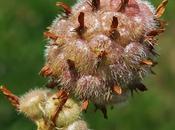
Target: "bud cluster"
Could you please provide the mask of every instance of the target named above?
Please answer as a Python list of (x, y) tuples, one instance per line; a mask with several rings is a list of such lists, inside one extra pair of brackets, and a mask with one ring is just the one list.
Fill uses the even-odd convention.
[(81, 114), (81, 110), (80, 105), (70, 98), (68, 100), (68, 94), (63, 91), (56, 92), (52, 91), (49, 89), (38, 89), (32, 90), (23, 95), (24, 96), (18, 97), (16, 96), (5, 87), (1, 87), (0, 90), (7, 96), (9, 100), (13, 105), (17, 106), (16, 108), (19, 112), (24, 114), (25, 115), (30, 119), (35, 122), (38, 128), (38, 130), (55, 130), (59, 129), (64, 130), (88, 130), (88, 128), (86, 122), (82, 119)]

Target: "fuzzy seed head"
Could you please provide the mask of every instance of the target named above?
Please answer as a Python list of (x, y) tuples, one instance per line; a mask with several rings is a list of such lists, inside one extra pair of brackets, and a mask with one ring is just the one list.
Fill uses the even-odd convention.
[[(53, 23), (49, 30), (49, 32), (53, 34), (52, 36), (56, 36), (56, 39), (50, 36), (46, 51), (46, 65), (53, 71), (49, 78), (60, 81), (61, 88), (82, 100), (91, 100), (95, 105), (105, 106), (108, 104), (115, 104), (119, 101), (126, 101), (130, 91), (136, 90), (144, 91), (148, 89), (143, 89), (142, 79), (150, 73), (153, 73), (152, 68), (155, 64), (148, 64), (151, 63), (155, 63), (156, 55), (154, 48), (156, 41), (155, 37), (164, 31), (164, 30), (160, 24), (160, 20), (156, 16), (162, 15), (164, 11), (164, 4), (160, 5), (156, 12), (154, 8), (148, 1), (144, 0), (80, 0), (71, 10), (67, 18), (59, 16)], [(119, 86), (122, 93), (118, 95), (114, 88), (115, 86)]]

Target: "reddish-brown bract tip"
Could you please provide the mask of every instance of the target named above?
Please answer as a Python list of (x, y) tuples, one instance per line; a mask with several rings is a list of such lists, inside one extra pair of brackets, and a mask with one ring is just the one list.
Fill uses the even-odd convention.
[(155, 14), (157, 18), (160, 18), (163, 14), (165, 11), (165, 9), (168, 3), (168, 0), (163, 0), (157, 8), (156, 10), (156, 14)]
[(119, 31), (117, 29), (119, 23), (118, 22), (118, 18), (115, 16), (113, 16), (111, 27), (111, 30), (109, 32), (109, 36), (111, 39), (115, 39), (119, 37), (120, 35)]
[(53, 72), (50, 67), (46, 65), (46, 66), (43, 67), (39, 73), (41, 76), (46, 77), (47, 77), (53, 74)]
[(154, 65), (153, 61), (149, 60), (144, 60), (140, 63), (147, 65), (151, 65), (150, 66)]
[(147, 35), (149, 37), (154, 37), (164, 32), (166, 30), (164, 29), (158, 29), (150, 31)]
[(86, 111), (88, 107), (89, 103), (89, 102), (90, 101), (86, 100), (84, 101), (83, 102), (81, 108), (82, 111), (86, 110), (84, 111)]
[(61, 7), (63, 8), (67, 16), (69, 16), (70, 15), (72, 11), (70, 7), (66, 4), (62, 2), (58, 2), (57, 1), (56, 6)]
[(115, 15), (112, 20), (111, 29), (116, 29), (118, 26), (118, 19)]
[(58, 36), (55, 34), (51, 32), (44, 32), (44, 36), (47, 38), (49, 38), (55, 41), (57, 40)]
[(119, 86), (115, 86), (114, 85), (113, 90), (117, 95), (121, 95), (122, 93), (122, 88)]
[(75, 65), (74, 61), (73, 61), (69, 59), (67, 59), (67, 63), (69, 67), (69, 70), (74, 70), (75, 69)]
[(15, 95), (9, 90), (7, 88), (3, 86), (2, 87), (1, 85), (0, 90), (7, 98), (13, 106), (17, 109), (18, 109), (19, 103), (19, 98)]
[(79, 25), (76, 29), (75, 27), (75, 30), (80, 37), (82, 38), (82, 36), (84, 32), (86, 27), (85, 28), (84, 20), (84, 16), (85, 16), (84, 12), (80, 12), (79, 16), (78, 17), (78, 21)]
[(143, 91), (147, 91), (148, 90), (144, 84), (141, 83), (134, 86), (139, 90), (143, 92)]
[(119, 7), (118, 12), (122, 12), (126, 10), (125, 9), (128, 4), (129, 0), (121, 0), (120, 6)]
[(58, 99), (60, 103), (58, 107), (57, 105), (57, 108), (52, 117), (52, 121), (56, 127), (56, 120), (58, 117), (59, 113), (62, 109), (68, 98), (68, 94), (63, 90), (59, 90), (56, 95), (55, 101), (57, 99)]
[(100, 7), (100, 0), (92, 0), (92, 6), (93, 10), (98, 10)]
[(107, 113), (107, 108), (104, 106), (99, 106), (95, 104), (95, 112), (99, 109), (103, 114), (104, 118), (107, 119), (108, 118)]
[(90, 0), (86, 2), (92, 7), (92, 11), (98, 11), (96, 10), (100, 9), (100, 0)]

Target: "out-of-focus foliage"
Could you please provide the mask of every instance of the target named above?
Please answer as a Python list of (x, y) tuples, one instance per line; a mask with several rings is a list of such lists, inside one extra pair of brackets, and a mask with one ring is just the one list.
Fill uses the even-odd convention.
[[(0, 0), (0, 84), (4, 84), (8, 86), (8, 88), (17, 94), (20, 95), (26, 92), (27, 90), (38, 87), (42, 87), (45, 81), (42, 77), (38, 76), (38, 73), (44, 62), (44, 57), (43, 59), (45, 41), (43, 36), (43, 32), (56, 16), (60, 9), (53, 5), (55, 5), (56, 0)], [(100, 112), (94, 113), (92, 105), (85, 116), (90, 127), (95, 130), (167, 130), (171, 130), (175, 129), (175, 105), (174, 101), (175, 97), (175, 44), (174, 46), (175, 38), (175, 14), (174, 16), (175, 8), (175, 0), (169, 0), (169, 4), (163, 19), (167, 20), (169, 25), (167, 27), (166, 33), (160, 36), (158, 50), (161, 55), (158, 59), (159, 63), (153, 70), (158, 74), (155, 76), (150, 76), (146, 78), (145, 83), (150, 90), (144, 93), (136, 94), (126, 104), (116, 107), (108, 112), (109, 119), (105, 120)], [(35, 126), (27, 119), (22, 115), (18, 115), (1, 93), (0, 96), (0, 130), (36, 130)], [(67, 3), (71, 4), (75, 2), (75, 0), (61, 0)], [(160, 0), (152, 0), (155, 6), (162, 1)]]

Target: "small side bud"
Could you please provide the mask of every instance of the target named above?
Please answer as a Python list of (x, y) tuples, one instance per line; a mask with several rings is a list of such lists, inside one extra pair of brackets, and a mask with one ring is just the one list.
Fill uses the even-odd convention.
[(27, 93), (21, 97), (20, 96), (19, 103), (19, 110), (20, 112), (25, 114), (28, 117), (33, 120), (37, 120), (42, 118), (43, 116), (43, 111), (41, 110), (41, 106), (45, 103), (48, 97), (48, 95), (50, 92), (49, 90), (45, 89), (34, 89), (36, 90), (32, 90)]

